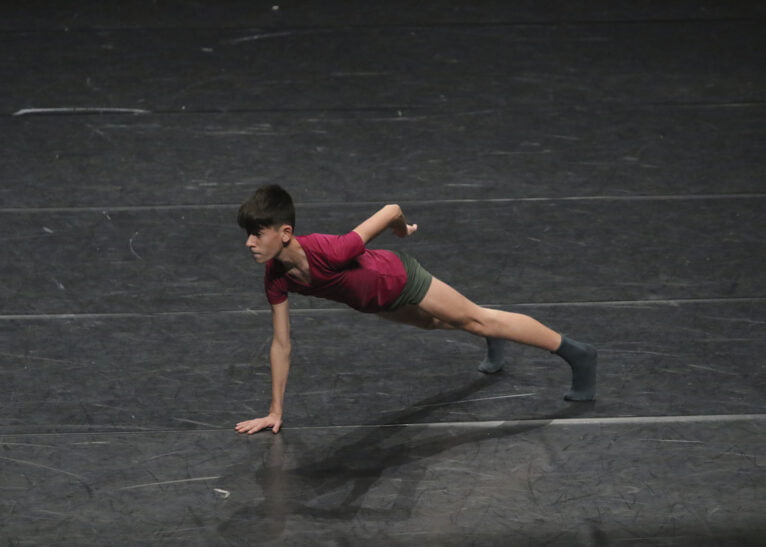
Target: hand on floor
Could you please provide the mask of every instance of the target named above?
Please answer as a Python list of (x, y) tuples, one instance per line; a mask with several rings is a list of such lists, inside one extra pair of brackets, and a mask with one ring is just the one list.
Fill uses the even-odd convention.
[(244, 421), (237, 424), (235, 428), (237, 432), (242, 433), (253, 434), (257, 432), (270, 427), (274, 434), (278, 433), (282, 424), (281, 418), (270, 413), (267, 417), (260, 418)]

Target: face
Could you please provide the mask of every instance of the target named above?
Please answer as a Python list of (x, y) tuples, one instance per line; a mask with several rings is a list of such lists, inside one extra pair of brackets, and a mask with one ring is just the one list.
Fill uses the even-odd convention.
[(290, 241), (292, 228), (286, 225), (277, 228), (273, 227), (262, 228), (258, 233), (248, 235), (246, 245), (252, 254), (254, 259), (258, 263), (266, 263), (279, 255), (283, 249), (285, 244)]

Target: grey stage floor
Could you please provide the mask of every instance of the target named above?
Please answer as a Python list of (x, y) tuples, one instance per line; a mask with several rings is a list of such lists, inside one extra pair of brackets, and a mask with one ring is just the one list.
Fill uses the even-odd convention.
[[(766, 543), (766, 292), (766, 8), (759, 2), (339, 2), (28, 2), (0, 7), (0, 145), (0, 228), (3, 233), (0, 307), (0, 542), (7, 545), (758, 545)], [(403, 249), (480, 304), (525, 313), (600, 348), (599, 399), (583, 405), (563, 401), (570, 374), (557, 358), (534, 348), (512, 347), (505, 371), (487, 377), (476, 370), (484, 342), (461, 333), (417, 331), (318, 300), (291, 297), (294, 348), (284, 431), (240, 437), (232, 426), (268, 410), (270, 319), (262, 288), (262, 270), (250, 260), (234, 218), (237, 205), (262, 183), (283, 183), (298, 203), (298, 232), (344, 233), (385, 203), (398, 202), (421, 229), (407, 241), (383, 235), (374, 246)]]

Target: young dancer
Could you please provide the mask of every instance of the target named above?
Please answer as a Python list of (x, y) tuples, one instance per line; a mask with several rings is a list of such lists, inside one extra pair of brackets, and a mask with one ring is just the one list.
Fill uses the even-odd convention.
[(504, 344), (508, 340), (537, 347), (558, 354), (571, 366), (573, 383), (564, 398), (571, 401), (589, 401), (595, 399), (597, 352), (593, 347), (562, 336), (529, 316), (480, 307), (445, 283), (434, 277), (409, 255), (386, 250), (367, 249), (366, 244), (389, 228), (399, 237), (411, 236), (417, 229), (417, 224), (408, 224), (399, 205), (387, 205), (345, 235), (314, 234), (303, 236), (295, 236), (295, 212), (291, 196), (277, 184), (259, 188), (238, 210), (238, 223), (248, 234), (246, 244), (256, 262), (265, 265), (265, 291), (272, 310), (273, 337), (270, 352), (272, 383), (272, 400), (268, 416), (240, 422), (235, 428), (238, 432), (252, 434), (268, 427), (277, 434), (282, 425), (284, 395), (290, 366), (290, 332), (288, 291), (340, 301), (362, 312), (377, 314), (386, 319), (428, 329), (460, 329), (486, 338), (488, 351), (478, 370), (492, 374), (502, 369)]

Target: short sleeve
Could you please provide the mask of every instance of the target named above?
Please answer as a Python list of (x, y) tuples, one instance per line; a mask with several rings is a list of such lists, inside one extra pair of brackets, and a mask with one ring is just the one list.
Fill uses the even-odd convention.
[(280, 304), (288, 299), (287, 285), (284, 276), (275, 276), (274, 268), (272, 264), (267, 264), (264, 279), (264, 283), (265, 291), (268, 302), (272, 305)]
[(352, 231), (343, 235), (334, 235), (314, 234), (314, 245), (324, 259), (326, 265), (332, 268), (339, 268), (344, 266), (365, 252), (365, 247), (364, 242), (358, 233)]

